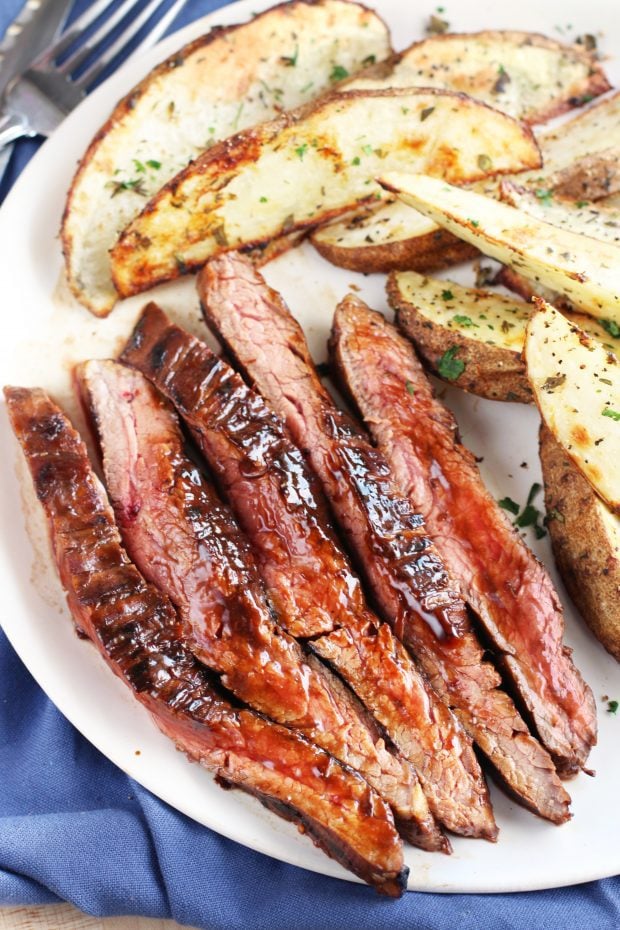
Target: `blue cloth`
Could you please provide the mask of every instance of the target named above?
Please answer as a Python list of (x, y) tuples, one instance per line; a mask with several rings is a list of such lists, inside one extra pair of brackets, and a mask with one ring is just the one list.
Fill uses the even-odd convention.
[[(453, 930), (567, 930), (582, 926), (592, 930), (617, 930), (620, 925), (620, 880), (613, 879), (562, 890), (510, 895), (425, 895), (410, 893), (397, 903), (379, 897), (368, 888), (322, 877), (278, 862), (248, 850), (189, 820), (150, 794), (112, 765), (69, 724), (34, 682), (0, 630), (0, 905), (39, 904), (67, 900), (92, 915), (129, 914), (176, 919), (180, 923), (215, 930)], [(36, 142), (19, 142), (1, 192), (6, 191), (37, 148)], [(218, 7), (218, 0), (189, 0), (176, 27)], [(22, 0), (0, 0), (0, 34), (17, 12)]]

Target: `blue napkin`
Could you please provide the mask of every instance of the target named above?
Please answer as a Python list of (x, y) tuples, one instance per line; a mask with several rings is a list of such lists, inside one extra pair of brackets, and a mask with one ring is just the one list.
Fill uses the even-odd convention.
[[(127, 914), (166, 918), (209, 930), (430, 930), (569, 930), (582, 926), (592, 930), (617, 930), (620, 925), (620, 881), (613, 879), (560, 890), (510, 895), (442, 895), (410, 893), (397, 902), (381, 898), (368, 888), (323, 877), (281, 863), (247, 849), (189, 820), (149, 793), (115, 767), (69, 724), (38, 687), (0, 630), (0, 904), (13, 905), (69, 901), (88, 913), (101, 916)], [(6, 192), (38, 146), (35, 141), (19, 143), (1, 192)], [(188, 0), (177, 27), (222, 5), (218, 0)], [(22, 0), (0, 0), (0, 34), (17, 12)]]

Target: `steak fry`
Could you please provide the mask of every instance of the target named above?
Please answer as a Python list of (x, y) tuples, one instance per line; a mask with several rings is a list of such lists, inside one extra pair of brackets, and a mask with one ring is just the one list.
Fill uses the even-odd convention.
[[(426, 535), (422, 521), (407, 498), (397, 492), (389, 464), (336, 408), (317, 378), (302, 333), (282, 301), (245, 262), (226, 256), (204, 269), (199, 284), (205, 310), (228, 346), (287, 420), (296, 440), (303, 446), (320, 478), (387, 620), (392, 621), (418, 659), (434, 688), (456, 713), (471, 737), (478, 743), (511, 793), (525, 806), (556, 823), (567, 820), (569, 799), (558, 779), (550, 757), (531, 736), (509, 697), (499, 690), (500, 678), (484, 656), (455, 587), (451, 587), (452, 620), (458, 608), (458, 635), (452, 635), (444, 613), (431, 610), (430, 590), (435, 577), (441, 579), (440, 595), (451, 584)], [(413, 540), (408, 553), (401, 540)], [(427, 573), (428, 564), (435, 565), (434, 574)], [(417, 606), (426, 599), (424, 614)]]
[(401, 489), (417, 502), (444, 561), (460, 584), (462, 595), (476, 612), (499, 658), (502, 667), (523, 702), (537, 732), (562, 773), (571, 774), (583, 766), (596, 739), (596, 715), (594, 699), (562, 643), (564, 628), (562, 609), (548, 573), (523, 542), (484, 485), (472, 454), (459, 442), (454, 416), (438, 401), (410, 343), (379, 314), (371, 311), (359, 300), (350, 295), (339, 305), (334, 323), (333, 351), (340, 374), (379, 446), (390, 463)]
[(211, 485), (186, 454), (177, 415), (141, 373), (111, 361), (90, 361), (78, 368), (78, 382), (101, 444), (106, 482), (127, 552), (144, 576), (172, 600), (184, 624), (184, 636), (197, 658), (222, 675), (222, 683), (239, 698), (283, 725), (294, 727), (345, 764), (359, 771), (393, 808), (408, 835), (409, 821), (414, 817), (413, 836), (418, 832), (413, 809), (419, 788), (413, 768), (387, 750), (376, 726), (348, 689), (312, 655), (306, 659), (299, 646), (273, 620), (252, 554), (228, 509), (223, 506)]
[(138, 700), (150, 711), (157, 726), (176, 743), (177, 747), (226, 782), (253, 794), (278, 814), (299, 824), (324, 851), (385, 894), (398, 897), (405, 888), (408, 869), (403, 866), (402, 847), (387, 806), (359, 775), (344, 767), (295, 732), (269, 722), (251, 711), (234, 708), (212, 687), (209, 677), (182, 642), (182, 626), (170, 602), (141, 576), (124, 551), (105, 492), (92, 469), (83, 442), (61, 410), (39, 389), (5, 388), (11, 424), (24, 452), (38, 498), (46, 515), (54, 557), (75, 623), (94, 643), (112, 670), (129, 686)]
[[(169, 321), (153, 303), (146, 308), (121, 358), (142, 371), (174, 402), (212, 464), (222, 459), (217, 471), (229, 491), (238, 478), (242, 479), (238, 496), (245, 495), (245, 509), (253, 509), (256, 520), (262, 521), (277, 553), (289, 545), (311, 561), (305, 568), (313, 572), (313, 550), (304, 542), (304, 499), (312, 493), (301, 456), (286, 438), (278, 420), (232, 370), (205, 345)], [(462, 834), (495, 838), (496, 831), (484, 781), (467, 736), (446, 707), (437, 699), (386, 626), (379, 631), (362, 616), (348, 632), (359, 651), (347, 656), (333, 643), (327, 655), (386, 730), (403, 755), (414, 764), (434, 815), (450, 829)], [(326, 611), (315, 610), (310, 618), (313, 630), (326, 628)], [(322, 565), (313, 582), (316, 591), (325, 583)], [(291, 522), (291, 514), (297, 518), (300, 533)], [(277, 501), (284, 494), (286, 507)], [(355, 659), (355, 665), (348, 666), (348, 658)], [(314, 645), (323, 654), (318, 640)], [(284, 510), (290, 515), (282, 520)]]

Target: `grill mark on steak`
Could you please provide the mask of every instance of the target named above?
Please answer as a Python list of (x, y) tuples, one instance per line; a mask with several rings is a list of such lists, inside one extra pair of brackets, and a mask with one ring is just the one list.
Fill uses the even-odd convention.
[(172, 600), (185, 624), (185, 637), (196, 656), (221, 675), (223, 684), (239, 698), (283, 725), (293, 726), (342, 762), (359, 771), (392, 807), (406, 835), (417, 835), (416, 823), (409, 829), (419, 788), (413, 769), (387, 749), (377, 727), (353, 695), (315, 656), (305, 656), (298, 644), (283, 632), (273, 619), (251, 550), (228, 509), (222, 504), (210, 483), (187, 456), (176, 413), (141, 373), (111, 361), (92, 361), (78, 367), (78, 384), (100, 440), (107, 486), (128, 553), (140, 571)]
[[(145, 373), (174, 402), (213, 464), (221, 458), (220, 477), (226, 487), (231, 489), (241, 474), (244, 479), (245, 512), (253, 512), (256, 532), (263, 530), (261, 547), (273, 549), (283, 559), (297, 547), (303, 557), (314, 550), (304, 540), (306, 513), (313, 485), (300, 454), (287, 438), (281, 423), (235, 373), (204, 344), (171, 323), (160, 309), (151, 304), (145, 310), (122, 358)], [(350, 617), (350, 629), (356, 628), (350, 667), (336, 639), (330, 645), (325, 636), (313, 642), (313, 647), (336, 666), (388, 733), (401, 752), (415, 765), (435, 816), (456, 832), (495, 839), (496, 831), (485, 783), (467, 737), (451, 714), (428, 687), (389, 628), (381, 625), (381, 636), (364, 615)], [(323, 610), (319, 626), (325, 630), (327, 610)], [(315, 578), (315, 587), (326, 583), (321, 574)], [(323, 533), (323, 543), (333, 548), (333, 541)], [(281, 486), (285, 488), (286, 506), (282, 506)], [(345, 561), (345, 567), (345, 586), (351, 574)], [(259, 433), (260, 441), (249, 441)], [(280, 575), (279, 588), (285, 585)]]
[(389, 808), (358, 774), (341, 765), (301, 735), (266, 720), (252, 711), (233, 708), (214, 688), (208, 675), (182, 641), (182, 626), (169, 600), (143, 579), (124, 551), (105, 492), (91, 467), (84, 443), (60, 409), (39, 389), (5, 388), (10, 421), (24, 454), (46, 516), (56, 564), (76, 626), (86, 632), (112, 670), (131, 688), (135, 696), (151, 713), (157, 726), (176, 743), (178, 748), (213, 772), (218, 780), (232, 784), (256, 796), (265, 805), (299, 824), (319, 847), (385, 895), (398, 896), (405, 890), (408, 870), (403, 864), (402, 845), (394, 827)]
[[(344, 335), (339, 338), (341, 360), (353, 393), (379, 445), (389, 457), (402, 488), (418, 502), (445, 562), (460, 582), (463, 597), (469, 602), (500, 658), (501, 665), (523, 703), (542, 742), (550, 752), (562, 774), (571, 775), (582, 767), (596, 738), (596, 712), (594, 699), (563, 645), (564, 623), (561, 605), (547, 571), (527, 547), (485, 487), (473, 457), (460, 442), (454, 416), (436, 399), (410, 342), (353, 298), (347, 298), (340, 312), (340, 325), (356, 317), (357, 336), (352, 331), (346, 347)], [(345, 362), (345, 352), (357, 352), (364, 341), (364, 365)], [(399, 325), (406, 334), (406, 312), (398, 310)], [(408, 380), (413, 387), (413, 396), (402, 388)], [(393, 288), (389, 299), (398, 304)]]

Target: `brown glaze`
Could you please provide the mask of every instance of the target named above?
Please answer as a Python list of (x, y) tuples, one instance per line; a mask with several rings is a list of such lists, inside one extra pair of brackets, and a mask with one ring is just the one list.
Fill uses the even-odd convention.
[(9, 388), (5, 390), (12, 427), (21, 445), (48, 522), (53, 551), (72, 614), (79, 629), (87, 633), (113, 671), (131, 688), (138, 700), (150, 710), (158, 727), (175, 741), (177, 747), (215, 773), (218, 778), (254, 794), (270, 808), (299, 824), (325, 851), (383, 893), (398, 897), (404, 889), (408, 870), (403, 867), (402, 847), (387, 806), (359, 775), (342, 766), (298, 734), (267, 721), (251, 711), (233, 708), (213, 687), (207, 674), (183, 643), (183, 628), (169, 600), (144, 580), (125, 553), (105, 492), (91, 467), (84, 444), (63, 413), (42, 390)]
[[(295, 597), (297, 575), (301, 573), (301, 603), (310, 598), (312, 574), (318, 610), (307, 633), (328, 629), (330, 599), (346, 602), (350, 589), (354, 604), (359, 585), (323, 524), (324, 502), (318, 504), (302, 457), (288, 439), (279, 421), (231, 369), (199, 341), (172, 324), (158, 308), (151, 304), (146, 310), (122, 358), (143, 371), (174, 401), (218, 473), (264, 565), (274, 556), (270, 582), (286, 621), (303, 628)], [(458, 833), (495, 838), (496, 831), (484, 783), (467, 736), (419, 675), (405, 651), (386, 626), (378, 636), (378, 621), (364, 612), (363, 602), (358, 617), (353, 606), (348, 623), (359, 653), (353, 666), (332, 647), (328, 658), (382, 724), (402, 753), (415, 765), (435, 815)], [(323, 586), (331, 584), (324, 572), (336, 566), (331, 587), (323, 598)], [(312, 643), (318, 654), (329, 647), (321, 637)], [(321, 552), (329, 554), (331, 561), (323, 561)], [(388, 681), (384, 668), (392, 668)], [(288, 577), (287, 564), (294, 566)]]
[(333, 347), (339, 370), (381, 449), (391, 463), (401, 487), (418, 505), (446, 564), (460, 583), (463, 596), (479, 617), (506, 674), (511, 680), (541, 739), (561, 771), (569, 775), (583, 766), (596, 737), (596, 713), (592, 693), (577, 671), (563, 642), (564, 623), (561, 605), (546, 570), (526, 546), (485, 487), (472, 454), (461, 445), (453, 416), (436, 398), (411, 345), (381, 315), (369, 310), (361, 301), (349, 295), (339, 306), (334, 325)]
[(111, 361), (92, 361), (78, 368), (78, 382), (100, 439), (106, 481), (128, 553), (145, 577), (171, 598), (185, 624), (184, 636), (197, 657), (222, 675), (224, 685), (241, 699), (280, 723), (296, 728), (342, 762), (359, 771), (393, 808), (406, 835), (417, 836), (416, 797), (420, 790), (413, 768), (387, 750), (377, 727), (350, 691), (315, 656), (305, 656), (298, 644), (274, 622), (249, 545), (206, 478), (187, 456), (176, 413), (141, 373)]

